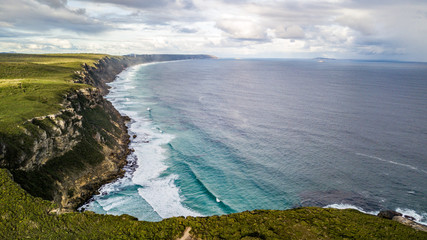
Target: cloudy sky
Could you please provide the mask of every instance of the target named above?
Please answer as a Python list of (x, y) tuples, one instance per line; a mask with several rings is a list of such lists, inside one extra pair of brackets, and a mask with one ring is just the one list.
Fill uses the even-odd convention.
[(202, 53), (211, 54), (221, 57), (267, 57), (300, 58), (322, 57), (427, 61), (427, 0), (421, 0), (227, 0), (25, 0), (0, 0), (0, 52), (46, 53), (55, 52), (90, 52), (116, 54), (143, 53)]

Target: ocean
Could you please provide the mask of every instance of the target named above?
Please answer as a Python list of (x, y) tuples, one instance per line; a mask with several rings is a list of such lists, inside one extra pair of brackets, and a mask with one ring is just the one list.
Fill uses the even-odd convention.
[(414, 217), (418, 222), (427, 224), (427, 63), (378, 62), (335, 60), (256, 59), (208, 59), (143, 64), (129, 68), (117, 76), (107, 97), (120, 112), (132, 119), (129, 128), (131, 139), (130, 148), (136, 150), (128, 157), (127, 176), (101, 188), (100, 193), (82, 208), (99, 213), (119, 215), (128, 214), (147, 221), (155, 221), (174, 216), (211, 216), (256, 209), (287, 209), (302, 206), (314, 206), (357, 209), (374, 215), (384, 209), (392, 209)]

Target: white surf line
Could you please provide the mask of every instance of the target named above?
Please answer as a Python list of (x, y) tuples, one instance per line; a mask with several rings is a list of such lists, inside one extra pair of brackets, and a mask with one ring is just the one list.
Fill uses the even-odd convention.
[[(134, 153), (138, 166), (130, 177), (133, 183), (142, 187), (138, 189), (139, 195), (146, 201), (161, 218), (166, 218), (176, 216), (201, 216), (200, 214), (184, 206), (182, 202), (185, 200), (180, 194), (180, 189), (174, 183), (178, 176), (174, 174), (166, 176), (162, 176), (163, 172), (167, 170), (168, 166), (164, 162), (167, 158), (163, 145), (169, 143), (174, 137), (173, 135), (166, 133), (144, 116), (146, 111), (146, 106), (138, 110), (129, 110), (128, 107), (137, 104), (144, 105), (144, 102), (134, 102), (126, 101), (127, 97), (127, 89), (122, 88), (122, 84), (132, 84), (136, 79), (138, 72), (143, 66), (162, 63), (169, 63), (168, 62), (157, 62), (141, 64), (129, 68), (117, 76), (116, 81), (109, 84), (112, 87), (108, 98), (113, 104), (116, 109), (123, 115), (129, 116), (132, 120), (128, 127), (129, 132), (136, 135), (136, 139), (132, 137), (130, 147), (134, 149)], [(143, 116), (139, 115), (144, 110)]]
[(378, 211), (366, 211), (363, 209), (354, 205), (342, 203), (333, 203), (335, 204), (330, 204), (326, 206), (322, 207), (325, 208), (344, 209), (354, 209), (367, 214), (374, 215), (376, 215), (380, 212)]
[(408, 164), (405, 164), (389, 160), (384, 159), (379, 157), (367, 155), (368, 154), (359, 153), (355, 153), (356, 155), (365, 157), (381, 161), (396, 165), (397, 165), (408, 168), (414, 170), (423, 172), (423, 173), (427, 174), (427, 171), (423, 170)]
[[(394, 210), (404, 215), (405, 216), (409, 216), (415, 218), (415, 222), (425, 225), (427, 225), (426, 213), (422, 213), (420, 214), (418, 213), (414, 210), (406, 208), (399, 208), (399, 207)], [(345, 209), (354, 209), (367, 214), (374, 215), (378, 215), (379, 211), (366, 211), (363, 209), (357, 206), (349, 204), (337, 203), (333, 204), (330, 204), (326, 206), (322, 207), (324, 208)]]

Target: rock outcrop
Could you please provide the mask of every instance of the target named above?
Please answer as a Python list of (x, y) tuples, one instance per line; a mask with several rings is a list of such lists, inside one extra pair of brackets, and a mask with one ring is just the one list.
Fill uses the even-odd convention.
[(404, 215), (401, 213), (391, 210), (382, 210), (384, 211), (380, 211), (377, 216), (382, 218), (389, 219), (395, 221), (396, 221), (402, 224), (413, 228), (419, 231), (422, 231), (427, 232), (427, 226), (420, 224), (414, 221), (415, 220), (412, 216), (408, 216)]
[(398, 216), (402, 216), (402, 214), (398, 212), (391, 210), (382, 210), (384, 211), (380, 211), (377, 216), (382, 218), (389, 219), (393, 219), (393, 217)]
[(402, 224), (413, 228), (419, 231), (422, 231), (427, 232), (427, 226), (420, 224), (405, 217), (401, 216), (395, 216), (391, 219), (398, 222)]

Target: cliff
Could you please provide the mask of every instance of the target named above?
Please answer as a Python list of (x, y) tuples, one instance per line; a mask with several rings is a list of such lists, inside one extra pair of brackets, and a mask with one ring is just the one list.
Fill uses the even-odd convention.
[(131, 57), (105, 57), (96, 62), (91, 66), (83, 63), (82, 70), (75, 72), (73, 78), (75, 83), (82, 83), (79, 88), (68, 92), (62, 96), (61, 110), (57, 113), (30, 119), (21, 125), (22, 133), (13, 135), (0, 135), (0, 167), (9, 169), (13, 175), (15, 181), (31, 194), (57, 203), (60, 207), (60, 211), (73, 211), (96, 193), (100, 186), (125, 174), (122, 169), (126, 162), (126, 157), (129, 152), (128, 146), (129, 140), (126, 125), (127, 118), (120, 115), (110, 102), (102, 97), (109, 92), (106, 83), (113, 81), (118, 73), (130, 66), (140, 63), (156, 61), (165, 61), (183, 59), (208, 58), (204, 55), (136, 55)]
[[(124, 120), (118, 113), (102, 96), (98, 89), (91, 87), (76, 90), (64, 96), (63, 109), (56, 114), (34, 118), (24, 123), (24, 134), (19, 136), (18, 141), (13, 140), (2, 143), (3, 153), (2, 167), (6, 167), (11, 170), (15, 180), (32, 195), (55, 201), (63, 211), (71, 211), (94, 194), (101, 185), (116, 178), (122, 174), (121, 168), (126, 164), (128, 137)], [(14, 146), (7, 145), (12, 142)]]

